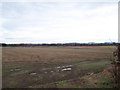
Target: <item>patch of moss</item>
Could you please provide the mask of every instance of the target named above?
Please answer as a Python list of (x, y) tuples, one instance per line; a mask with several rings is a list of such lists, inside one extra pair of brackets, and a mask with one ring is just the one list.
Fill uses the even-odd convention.
[(63, 86), (67, 83), (67, 80), (62, 80), (64, 81), (60, 81), (59, 80), (58, 85)]
[(110, 63), (107, 61), (102, 61), (98, 62), (86, 63), (79, 66), (82, 67), (87, 68), (92, 67), (98, 67), (105, 66), (105, 65)]
[(113, 88), (113, 86), (111, 82), (111, 79), (108, 77), (101, 77), (100, 79), (99, 77), (98, 83), (98, 87), (105, 88)]
[(30, 70), (20, 70), (22, 71), (15, 72), (11, 75), (17, 76), (15, 75), (20, 75), (30, 72)]

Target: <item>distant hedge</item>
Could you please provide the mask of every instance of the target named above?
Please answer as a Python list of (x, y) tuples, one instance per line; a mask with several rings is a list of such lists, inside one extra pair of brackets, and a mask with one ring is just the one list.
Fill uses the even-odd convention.
[(55, 43), (49, 44), (45, 43), (41, 44), (23, 44), (25, 43), (17, 44), (11, 44), (1, 43), (0, 45), (4, 46), (2, 47), (11, 46), (111, 46), (119, 44), (117, 43)]

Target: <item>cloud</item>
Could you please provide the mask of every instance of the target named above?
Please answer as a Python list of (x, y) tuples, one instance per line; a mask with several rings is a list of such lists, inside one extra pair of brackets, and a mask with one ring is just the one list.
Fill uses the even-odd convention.
[(0, 2), (59, 2), (57, 3), (62, 2), (118, 2), (120, 0), (1, 0)]
[(28, 3), (30, 2), (25, 3), (21, 2), (17, 3), (8, 2), (10, 3), (3, 3), (2, 7), (2, 11), (3, 11), (1, 20), (3, 21), (1, 30), (2, 34), (0, 34), (2, 38), (0, 41), (5, 42), (15, 42), (13, 43), (20, 42), (70, 42), (87, 42), (91, 41), (100, 42), (109, 41), (109, 36), (113, 41), (117, 41), (117, 29), (118, 31), (117, 24), (117, 14), (118, 16), (117, 9), (117, 4), (115, 3), (61, 3), (53, 2), (55, 3), (49, 2), (45, 3), (39, 2), (41, 3)]

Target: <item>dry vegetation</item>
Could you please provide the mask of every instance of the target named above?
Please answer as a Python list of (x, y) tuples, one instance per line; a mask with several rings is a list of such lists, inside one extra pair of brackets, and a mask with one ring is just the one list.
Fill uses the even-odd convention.
[(114, 50), (114, 47), (100, 46), (97, 47), (93, 46), (89, 47), (91, 46), (87, 47), (76, 48), (66, 47), (9, 47), (3, 48), (3, 53), (2, 51), (3, 55), (3, 64), (6, 63), (19, 63), (19, 62), (23, 63), (28, 62), (26, 63), (35, 62), (41, 62), (39, 63), (44, 62), (65, 62), (79, 60), (79, 61), (82, 60), (93, 60), (100, 59), (98, 60), (108, 59), (112, 56), (112, 52), (111, 50), (115, 51)]
[[(98, 73), (102, 71), (106, 66), (110, 64), (110, 60), (112, 57), (112, 53), (115, 49), (115, 47), (111, 46), (92, 46), (72, 47), (57, 47), (53, 46), (55, 47), (5, 47), (2, 49), (3, 69), (3, 86), (4, 88), (9, 87), (19, 88), (20, 87), (30, 87), (28, 88), (37, 87), (64, 87), (66, 86), (61, 86), (61, 82), (63, 85), (64, 83), (67, 85), (66, 87), (86, 87), (86, 86), (80, 83), (80, 84), (75, 84), (74, 80), (76, 77), (77, 78), (77, 82), (80, 82), (78, 78), (80, 78), (89, 73)], [(68, 69), (69, 67), (69, 70), (63, 71), (67, 68)], [(71, 85), (67, 84), (69, 83), (73, 83)], [(71, 86), (74, 82), (74, 86)], [(23, 81), (24, 79), (24, 83)]]

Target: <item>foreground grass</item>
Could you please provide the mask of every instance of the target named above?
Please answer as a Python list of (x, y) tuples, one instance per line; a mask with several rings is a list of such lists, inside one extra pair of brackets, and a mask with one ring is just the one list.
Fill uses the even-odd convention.
[(44, 84), (39, 85), (29, 86), (29, 88), (114, 88), (113, 83), (113, 79), (111, 74), (108, 70), (104, 69), (104, 71), (97, 73), (90, 73), (86, 75), (79, 77), (74, 78), (67, 80), (63, 80), (55, 82)]
[[(47, 67), (40, 67), (40, 64), (35, 64), (35, 63), (31, 65), (22, 65), (18, 66), (16, 65), (14, 66), (10, 65), (6, 66), (8, 65), (3, 66), (3, 83), (7, 83), (9, 84), (4, 84), (3, 87), (17, 87), (15, 88), (24, 87), (54, 87), (58, 87), (62, 88), (67, 87), (84, 87), (84, 84), (79, 82), (79, 79), (78, 78), (82, 77), (87, 74), (90, 73), (96, 73), (94, 74), (101, 72), (107, 66), (105, 65), (109, 65), (110, 62), (108, 61), (104, 61), (105, 60), (101, 61), (93, 61), (95, 62), (86, 61), (78, 63), (71, 64), (71, 66), (67, 65), (67, 64), (62, 65), (61, 68), (55, 68), (58, 66), (50, 66), (46, 68)], [(94, 87), (94, 85), (92, 85), (87, 81), (86, 81), (85, 85), (87, 85), (87, 87)], [(70, 68), (73, 70), (69, 71), (60, 71), (65, 68)], [(87, 80), (87, 77), (85, 77), (84, 80), (81, 80), (80, 78), (80, 81), (84, 81), (84, 83), (86, 79)], [(78, 81), (76, 79), (74, 83), (74, 78), (76, 77), (77, 77)], [(36, 75), (31, 75), (31, 73), (36, 73)], [(19, 69), (18, 71), (14, 71), (17, 69)], [(21, 82), (24, 80), (24, 83)], [(73, 80), (70, 79), (72, 79), (73, 77)], [(77, 85), (76, 83), (77, 81)], [(88, 85), (86, 84), (88, 83)], [(102, 79), (101, 80), (102, 82)], [(70, 84), (72, 85), (69, 85)]]

